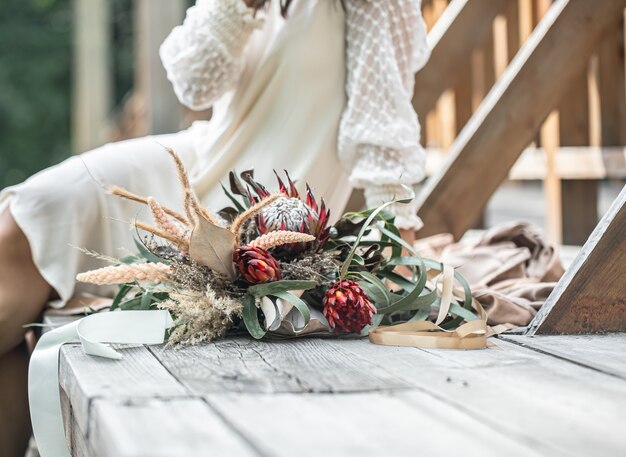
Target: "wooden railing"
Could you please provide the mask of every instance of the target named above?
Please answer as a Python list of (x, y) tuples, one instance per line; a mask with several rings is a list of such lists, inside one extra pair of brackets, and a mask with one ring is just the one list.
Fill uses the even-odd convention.
[[(473, 168), (466, 168), (462, 174), (480, 173), (483, 191), (472, 189), (472, 196), (477, 198), (481, 209), (502, 179), (542, 179), (544, 183), (549, 231), (554, 240), (572, 244), (583, 244), (598, 221), (598, 181), (604, 179), (623, 179), (626, 166), (626, 85), (624, 75), (624, 14), (617, 1), (587, 2), (598, 7), (593, 10), (576, 12), (568, 2), (547, 0), (423, 0), (423, 14), (430, 30), (429, 37), (433, 50), (432, 58), (425, 69), (417, 75), (414, 103), (422, 122), (424, 144), (432, 151), (429, 169), (435, 175), (450, 157), (473, 147), (471, 143), (484, 135), (483, 142), (474, 147), (494, 149), (483, 157), (477, 149)], [(429, 232), (452, 231), (459, 235), (477, 219), (481, 212), (475, 211), (457, 226), (447, 220), (447, 214), (429, 215), (428, 209), (437, 193), (423, 209)], [(518, 99), (513, 103), (509, 95), (523, 96), (523, 91), (528, 91), (527, 103)], [(493, 105), (479, 113), (484, 119), (472, 118), (486, 102)], [(603, 15), (603, 9), (611, 9), (611, 17)], [(528, 46), (520, 53), (520, 49), (529, 44), (536, 50), (533, 54)], [(554, 23), (540, 26), (542, 18)], [(522, 149), (527, 149), (513, 168)], [(561, 57), (571, 55), (569, 63)], [(468, 160), (457, 162), (467, 167)]]

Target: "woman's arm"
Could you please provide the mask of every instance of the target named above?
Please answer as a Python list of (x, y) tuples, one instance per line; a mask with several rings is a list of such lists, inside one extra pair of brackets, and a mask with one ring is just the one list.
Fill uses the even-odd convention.
[(194, 110), (208, 109), (219, 97), (236, 86), (244, 66), (242, 54), (252, 32), (262, 24), (262, 20), (254, 18), (254, 11), (245, 0), (198, 0), (195, 6), (189, 8), (183, 25), (174, 28), (160, 48), (160, 55), (169, 79), (172, 83), (176, 94), (181, 103)]
[[(351, 172), (350, 179), (354, 186), (364, 188), (368, 206), (376, 206), (397, 196), (401, 196), (406, 193), (399, 183), (413, 185), (424, 178), (425, 153), (420, 144), (420, 125), (411, 103), (414, 86), (414, 75), (426, 62), (430, 54), (426, 39), (426, 29), (421, 13), (421, 0), (352, 0), (346, 2), (347, 64), (347, 85), (348, 103), (341, 122), (339, 140), (340, 159)], [(394, 205), (397, 225), (403, 229), (417, 229), (422, 226), (414, 205)]]

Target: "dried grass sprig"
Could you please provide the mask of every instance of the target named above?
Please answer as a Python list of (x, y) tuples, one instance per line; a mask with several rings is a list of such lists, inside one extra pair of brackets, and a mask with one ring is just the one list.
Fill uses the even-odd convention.
[(242, 213), (237, 216), (233, 221), (230, 228), (231, 232), (235, 234), (238, 240), (240, 237), (240, 233), (243, 226), (245, 222), (259, 214), (262, 210), (280, 198), (285, 195), (279, 194), (274, 194), (270, 195), (259, 202), (252, 206)]
[[(109, 194), (123, 198), (143, 204), (148, 205), (148, 199), (137, 195), (127, 190), (117, 186), (113, 186), (108, 189)], [(184, 225), (189, 226), (188, 220), (183, 216), (177, 212), (167, 207), (163, 206), (163, 210), (165, 211), (167, 215), (172, 217), (176, 219)]]
[[(168, 216), (163, 207), (153, 197), (148, 197), (147, 201), (158, 228), (176, 237), (184, 240), (188, 240), (188, 234), (175, 222)], [(182, 244), (177, 244), (182, 250), (186, 250), (186, 245)]]
[(189, 249), (189, 240), (184, 237), (177, 236), (163, 230), (155, 228), (143, 222), (139, 221), (134, 221), (133, 224), (136, 228), (149, 232), (174, 244), (182, 249), (187, 250)]
[(177, 317), (177, 321), (181, 324), (174, 328), (168, 339), (168, 345), (184, 345), (210, 341), (225, 336), (233, 323), (233, 317), (241, 314), (242, 306), (240, 302), (231, 298), (217, 296), (209, 287), (205, 292), (188, 290), (170, 293), (170, 299), (158, 304), (159, 308), (168, 310)]
[(145, 263), (141, 264), (137, 264), (110, 266), (79, 274), (76, 277), (77, 281), (99, 285), (106, 285), (125, 284), (134, 282), (141, 283), (158, 283), (167, 281), (172, 271), (168, 265), (161, 263)]
[(102, 254), (95, 251), (80, 247), (69, 245), (78, 250), (84, 254), (90, 257), (110, 263), (116, 264), (120, 263), (120, 259)]
[(219, 225), (214, 217), (200, 204), (198, 199), (190, 184), (187, 171), (179, 155), (172, 148), (166, 148), (166, 150), (175, 162), (178, 177), (184, 192), (184, 196), (185, 210), (188, 218), (193, 221), (195, 218), (190, 214), (194, 213), (203, 217), (212, 223)]
[(316, 238), (312, 235), (298, 232), (286, 231), (274, 231), (263, 235), (255, 239), (248, 244), (251, 246), (267, 250), (276, 247), (287, 244), (300, 243), (304, 243), (314, 241)]

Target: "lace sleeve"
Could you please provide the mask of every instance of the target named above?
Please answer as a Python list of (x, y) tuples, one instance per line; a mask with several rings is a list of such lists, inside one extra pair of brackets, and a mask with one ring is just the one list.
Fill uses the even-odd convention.
[[(347, 64), (347, 106), (341, 121), (339, 139), (339, 152), (341, 161), (350, 172), (350, 179), (354, 186), (364, 188), (368, 206), (375, 206), (391, 198), (406, 194), (400, 183), (415, 184), (424, 178), (425, 152), (419, 143), (420, 125), (411, 103), (414, 86), (414, 75), (426, 62), (430, 54), (426, 39), (426, 29), (421, 13), (421, 0), (396, 0), (383, 2), (374, 0), (354, 0), (346, 2)], [(402, 228), (420, 228), (421, 224), (414, 207), (395, 205), (396, 223)]]
[(179, 101), (189, 108), (197, 110), (207, 109), (222, 95), (236, 86), (243, 69), (243, 51), (253, 30), (262, 25), (262, 20), (253, 18), (253, 10), (246, 5), (243, 0), (198, 0), (195, 6), (189, 8), (183, 25), (174, 28), (160, 48), (160, 56)]

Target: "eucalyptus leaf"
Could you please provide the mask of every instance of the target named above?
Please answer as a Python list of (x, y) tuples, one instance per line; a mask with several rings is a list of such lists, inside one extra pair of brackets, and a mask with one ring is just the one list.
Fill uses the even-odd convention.
[(261, 326), (258, 317), (258, 312), (257, 308), (255, 304), (255, 297), (251, 295), (246, 295), (243, 300), (243, 320), (246, 328), (249, 333), (253, 338), (257, 339), (261, 339), (265, 336), (266, 332)]
[(297, 290), (306, 290), (314, 288), (318, 285), (316, 281), (298, 280), (282, 280), (263, 284), (255, 285), (248, 288), (248, 293), (254, 296), (260, 297), (268, 295), (275, 295), (278, 293)]
[(140, 254), (146, 261), (154, 263), (161, 263), (166, 262), (165, 260), (151, 252), (141, 241), (135, 238), (134, 242)]

